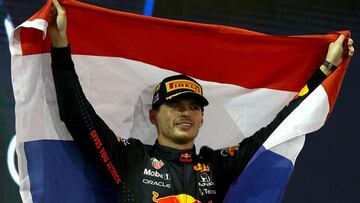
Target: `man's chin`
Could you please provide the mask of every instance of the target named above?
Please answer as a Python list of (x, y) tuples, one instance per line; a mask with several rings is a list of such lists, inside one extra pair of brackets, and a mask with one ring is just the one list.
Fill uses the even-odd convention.
[(178, 144), (188, 144), (189, 142), (193, 142), (196, 136), (188, 134), (183, 133), (181, 134), (176, 136), (175, 138), (175, 142)]

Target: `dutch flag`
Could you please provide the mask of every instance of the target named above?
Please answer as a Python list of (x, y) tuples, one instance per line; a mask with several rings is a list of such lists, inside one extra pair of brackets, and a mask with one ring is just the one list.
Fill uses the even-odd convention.
[[(68, 18), (68, 37), (71, 44), (75, 67), (86, 96), (97, 112), (113, 131), (123, 138), (135, 137), (147, 144), (153, 144), (156, 137), (156, 131), (148, 119), (148, 111), (151, 106), (152, 92), (156, 84), (165, 77), (179, 73), (187, 74), (197, 79), (204, 88), (205, 96), (210, 101), (210, 106), (206, 107), (204, 117), (205, 123), (196, 141), (197, 146), (207, 145), (213, 148), (221, 148), (235, 145), (272, 121), (278, 112), (295, 97), (324, 59), (329, 43), (337, 38), (337, 34), (302, 36), (272, 36), (242, 29), (223, 26), (185, 22), (148, 17), (105, 9), (70, 0), (63, 0), (62, 4), (66, 10)], [(10, 47), (12, 58), (12, 77), (16, 107), (17, 154), (19, 158), (20, 190), (23, 202), (27, 203), (54, 202), (114, 202), (113, 189), (102, 180), (83, 158), (59, 117), (56, 96), (50, 66), (50, 41), (46, 33), (47, 27), (47, 18), (50, 12), (51, 0), (40, 11), (12, 32)], [(343, 64), (301, 103), (278, 127), (253, 157), (241, 176), (236, 179), (228, 194), (225, 202), (245, 202), (249, 203), (280, 202), (297, 157), (304, 143), (304, 135), (320, 128), (325, 122), (334, 105), (348, 62), (346, 59)]]

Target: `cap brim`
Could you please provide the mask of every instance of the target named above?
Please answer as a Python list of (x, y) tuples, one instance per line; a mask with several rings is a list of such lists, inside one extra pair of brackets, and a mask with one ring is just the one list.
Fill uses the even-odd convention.
[(182, 98), (186, 97), (187, 98), (192, 98), (199, 102), (199, 104), (203, 107), (208, 106), (209, 104), (208, 100), (203, 96), (197, 93), (190, 91), (186, 92), (179, 93), (175, 96), (172, 96), (171, 99), (166, 100), (169, 101), (170, 101), (174, 99)]

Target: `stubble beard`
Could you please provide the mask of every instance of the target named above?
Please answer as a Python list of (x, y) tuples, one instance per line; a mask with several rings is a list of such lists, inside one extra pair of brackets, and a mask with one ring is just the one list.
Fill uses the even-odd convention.
[(198, 131), (192, 132), (190, 133), (186, 132), (182, 132), (179, 130), (181, 132), (176, 132), (176, 131), (174, 128), (173, 131), (172, 135), (170, 135), (171, 138), (174, 143), (182, 145), (187, 144), (194, 141), (198, 134)]

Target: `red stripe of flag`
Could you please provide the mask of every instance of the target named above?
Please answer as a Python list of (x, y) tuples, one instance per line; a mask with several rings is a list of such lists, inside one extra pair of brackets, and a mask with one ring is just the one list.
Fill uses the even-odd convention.
[[(170, 20), (125, 13), (106, 9), (70, 0), (66, 0), (62, 2), (68, 14), (68, 34), (73, 54), (121, 57), (154, 65), (158, 67), (190, 75), (205, 80), (232, 84), (250, 88), (268, 88), (292, 91), (299, 91), (305, 82), (322, 62), (326, 53), (329, 42), (335, 39), (338, 34), (303, 36), (272, 36), (237, 28)], [(27, 44), (26, 42), (36, 37), (42, 40), (38, 33), (34, 34), (32, 30), (23, 29), (21, 35), (22, 48), (24, 55), (49, 52), (49, 39), (40, 45)], [(48, 9), (41, 9), (44, 13), (48, 12)], [(42, 17), (46, 14), (37, 14)], [(45, 7), (50, 7), (49, 3)]]

